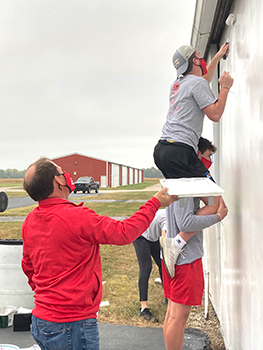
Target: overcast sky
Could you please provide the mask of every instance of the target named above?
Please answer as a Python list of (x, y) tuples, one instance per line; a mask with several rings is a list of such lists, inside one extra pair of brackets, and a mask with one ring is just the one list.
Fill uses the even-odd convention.
[(172, 56), (177, 47), (190, 43), (195, 4), (194, 0), (24, 0), (1, 0), (0, 23), (1, 28), (0, 41), (0, 94), (1, 132), (0, 140), (1, 154), (0, 169), (15, 168), (22, 170), (41, 156), (53, 158), (73, 153), (78, 153), (140, 168), (154, 166), (152, 153), (160, 135), (168, 108), (168, 99), (170, 86), (175, 78), (176, 71), (172, 65)]

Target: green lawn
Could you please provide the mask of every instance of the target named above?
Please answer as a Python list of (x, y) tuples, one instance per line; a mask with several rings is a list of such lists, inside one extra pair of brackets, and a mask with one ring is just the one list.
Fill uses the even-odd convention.
[(164, 299), (162, 286), (154, 282), (155, 278), (159, 277), (158, 270), (154, 262), (152, 271), (149, 282), (148, 299), (148, 306), (156, 317), (159, 319), (160, 323), (150, 323), (138, 317), (140, 305), (139, 300), (138, 280), (139, 270), (138, 264), (133, 244), (124, 246), (115, 246), (105, 245), (101, 246), (102, 267), (103, 273), (103, 280), (106, 281), (108, 295), (103, 299), (109, 301), (109, 306), (100, 309), (98, 321), (102, 323), (107, 323), (124, 324), (138, 326), (142, 326), (161, 327), (164, 320), (166, 308), (163, 304)]

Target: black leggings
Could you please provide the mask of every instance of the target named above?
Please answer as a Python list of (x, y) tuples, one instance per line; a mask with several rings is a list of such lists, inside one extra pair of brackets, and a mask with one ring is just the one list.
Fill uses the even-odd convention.
[(186, 144), (178, 142), (169, 142), (165, 140), (160, 140), (155, 147), (154, 152), (154, 160), (156, 165), (162, 172), (165, 178), (181, 178), (202, 177), (206, 177), (207, 170), (204, 165), (200, 160), (197, 155), (194, 149), (190, 146)]
[(140, 301), (148, 301), (148, 283), (150, 275), (152, 268), (152, 261), (151, 256), (154, 260), (159, 269), (160, 278), (162, 279), (162, 274), (160, 254), (160, 246), (159, 241), (153, 242), (149, 241), (142, 236), (139, 236), (133, 243), (136, 253), (139, 265), (139, 278), (138, 282), (140, 298)]

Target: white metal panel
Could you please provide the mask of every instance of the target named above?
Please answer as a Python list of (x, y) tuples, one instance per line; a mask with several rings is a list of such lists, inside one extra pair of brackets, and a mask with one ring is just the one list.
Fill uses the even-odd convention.
[(129, 184), (133, 184), (134, 183), (133, 172), (133, 168), (129, 168)]
[[(216, 228), (210, 229), (205, 233), (206, 263), (210, 271), (210, 289), (213, 301), (220, 318), (226, 344), (229, 350), (262, 350), (263, 310), (263, 261), (262, 226), (262, 210), (263, 206), (262, 183), (263, 141), (263, 92), (261, 85), (263, 78), (263, 27), (262, 23), (263, 7), (261, 0), (241, 0), (236, 1), (231, 11), (237, 15), (236, 22), (231, 30), (230, 39), (231, 51), (229, 58), (221, 63), (220, 71), (228, 70), (234, 78), (235, 82), (229, 94), (226, 109), (221, 121), (220, 160), (220, 185), (225, 191), (224, 197), (229, 208), (229, 214), (221, 228), (221, 242), (217, 240)], [(226, 41), (231, 29), (227, 26), (221, 44)], [(221, 258), (217, 256), (221, 249)]]
[(142, 170), (139, 170), (139, 183), (143, 182), (142, 181)]
[(117, 164), (112, 164), (111, 169), (111, 175), (112, 183), (111, 187), (115, 187), (119, 186), (119, 179), (120, 181), (119, 176), (119, 165)]
[(137, 184), (138, 182), (138, 169), (135, 169), (135, 174), (134, 183)]
[(127, 179), (128, 171), (127, 173), (127, 168), (126, 166), (122, 166), (122, 186), (124, 186), (128, 184)]
[(107, 176), (103, 175), (101, 175), (100, 180), (100, 187), (107, 187), (108, 185), (107, 180)]

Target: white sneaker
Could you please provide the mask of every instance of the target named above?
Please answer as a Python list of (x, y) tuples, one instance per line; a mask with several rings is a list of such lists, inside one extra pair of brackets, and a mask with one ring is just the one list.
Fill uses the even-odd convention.
[(159, 242), (160, 240), (160, 244), (162, 251), (164, 264), (168, 273), (171, 278), (174, 278), (175, 274), (175, 265), (178, 258), (179, 254), (182, 254), (183, 250), (177, 249), (175, 246), (174, 241), (175, 243), (175, 238), (166, 238), (161, 236)]

